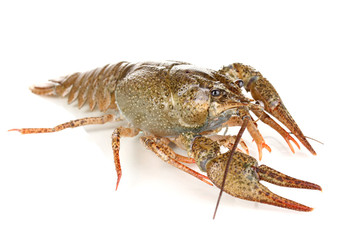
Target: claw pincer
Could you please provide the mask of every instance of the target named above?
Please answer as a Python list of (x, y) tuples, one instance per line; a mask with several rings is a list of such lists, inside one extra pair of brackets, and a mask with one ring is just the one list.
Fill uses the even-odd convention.
[[(262, 180), (281, 186), (321, 190), (320, 186), (315, 184), (290, 177), (264, 165), (259, 166), (255, 158), (237, 151), (234, 155), (228, 172), (224, 191), (233, 196), (239, 198), (252, 201), (264, 203), (290, 209), (301, 211), (310, 211), (314, 209), (282, 197), (273, 193), (258, 181)], [(225, 153), (207, 163), (206, 168), (209, 179), (219, 188), (224, 175), (225, 165), (229, 157), (227, 153)]]
[[(242, 79), (245, 90), (251, 93), (253, 99), (263, 103), (265, 111), (269, 113), (273, 116), (288, 128), (313, 155), (316, 155), (316, 153), (286, 108), (278, 93), (269, 81), (261, 75), (262, 74), (249, 66), (238, 63), (235, 63), (223, 69), (223, 71), (229, 76), (236, 79)], [(296, 141), (278, 124), (273, 120), (266, 113), (258, 111), (253, 111), (259, 118), (259, 119), (267, 124), (280, 133), (289, 145), (290, 149), (294, 152), (293, 148), (290, 143), (291, 140), (299, 147)]]
[(266, 78), (255, 77), (250, 79), (246, 86), (246, 90), (250, 91), (255, 100), (259, 100), (263, 102), (265, 110), (285, 125), (299, 140), (312, 154), (316, 155), (316, 153), (312, 147), (308, 142), (306, 138), (286, 108), (275, 89)]
[[(311, 211), (312, 208), (282, 197), (273, 193), (266, 187), (260, 183), (261, 180), (269, 182), (276, 185), (288, 187), (321, 190), (319, 185), (305, 181), (293, 178), (264, 165), (259, 166), (255, 158), (240, 152), (235, 152), (231, 161), (224, 188), (225, 192), (235, 197), (247, 200), (268, 204), (299, 211)], [(187, 136), (183, 135), (188, 144), (188, 152), (195, 160), (201, 170), (207, 172), (208, 177), (216, 186), (220, 188), (224, 177), (225, 167), (228, 160), (230, 152), (221, 154), (220, 149), (217, 143), (208, 138), (200, 136)]]

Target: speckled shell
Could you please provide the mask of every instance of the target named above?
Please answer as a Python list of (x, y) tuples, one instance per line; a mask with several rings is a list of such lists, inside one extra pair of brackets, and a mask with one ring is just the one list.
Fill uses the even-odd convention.
[[(254, 168), (258, 166), (256, 159), (248, 155), (236, 151), (230, 165), (226, 180), (228, 184), (225, 185), (224, 191), (236, 197), (250, 200), (251, 193), (255, 190), (259, 188), (258, 181), (260, 180)], [(208, 162), (206, 166), (208, 175), (211, 180), (216, 186), (220, 188), (222, 183), (226, 165), (227, 161), (229, 158), (230, 152), (228, 152)]]
[[(210, 90), (216, 80), (211, 70), (199, 69), (189, 64), (180, 62), (166, 62), (162, 63), (146, 62), (135, 64), (130, 66), (125, 77), (118, 81), (115, 92), (115, 96), (118, 107), (121, 112), (133, 126), (159, 136), (172, 136), (189, 131), (196, 132), (203, 131), (207, 126), (210, 103)], [(223, 119), (218, 125), (219, 125), (228, 119)]]
[(105, 112), (110, 109), (116, 109), (117, 107), (115, 103), (115, 88), (118, 80), (122, 78), (129, 64), (128, 62), (119, 62), (119, 63), (98, 68), (82, 73), (78, 72), (67, 76), (62, 77), (58, 80), (50, 80), (51, 83), (49, 83), (44, 86), (33, 86), (30, 88), (33, 93), (40, 95), (57, 96), (68, 97), (68, 104), (72, 103), (76, 98), (78, 101), (78, 107), (81, 108), (87, 102), (92, 112), (97, 106), (100, 111)]
[[(288, 176), (270, 168), (264, 165), (259, 166), (255, 158), (240, 152), (235, 152), (230, 164), (229, 170), (227, 174), (226, 183), (224, 187), (225, 192), (235, 197), (248, 200), (274, 205), (300, 211), (310, 211), (313, 209), (306, 206), (272, 193), (267, 187), (259, 183), (260, 179), (282, 186), (313, 189), (321, 190), (321, 187), (315, 184), (296, 179)], [(230, 152), (227, 152), (209, 161), (206, 166), (209, 179), (218, 187), (221, 187), (227, 162), (229, 158)]]
[[(119, 110), (122, 116), (126, 118), (133, 127), (158, 136), (176, 136), (185, 132), (191, 132), (195, 133), (217, 129), (234, 114), (234, 109), (243, 106), (244, 102), (249, 102), (241, 93), (241, 89), (229, 78), (217, 71), (199, 68), (187, 63), (175, 61), (165, 62), (144, 62), (138, 63), (120, 62), (116, 64), (106, 66), (82, 73), (75, 73), (64, 77), (45, 86), (35, 86), (31, 87), (32, 92), (40, 95), (63, 96), (68, 96), (68, 102), (70, 103), (77, 99), (79, 109), (87, 102), (91, 111), (98, 107), (100, 111), (105, 112), (109, 110), (115, 111)], [(220, 90), (222, 94), (215, 99), (210, 95), (213, 89)]]

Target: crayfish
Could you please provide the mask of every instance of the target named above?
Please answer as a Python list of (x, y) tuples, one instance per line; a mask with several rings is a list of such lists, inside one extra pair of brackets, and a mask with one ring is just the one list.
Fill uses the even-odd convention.
[[(75, 73), (64, 77), (59, 80), (51, 80), (49, 85), (30, 87), (33, 93), (41, 95), (67, 97), (70, 104), (77, 99), (79, 109), (87, 102), (91, 110), (97, 108), (106, 114), (99, 117), (89, 117), (75, 120), (50, 128), (31, 128), (11, 129), (23, 134), (36, 133), (47, 133), (92, 124), (101, 124), (126, 119), (130, 125), (129, 127), (120, 126), (112, 133), (112, 146), (117, 177), (116, 190), (122, 175), (122, 171), (119, 157), (120, 137), (133, 137), (142, 132), (141, 142), (164, 161), (210, 185), (215, 185), (234, 197), (301, 211), (311, 211), (311, 208), (276, 195), (258, 181), (263, 180), (281, 186), (321, 190), (321, 186), (290, 177), (264, 165), (259, 166), (255, 158), (248, 155), (245, 142), (238, 137), (217, 134), (221, 129), (233, 126), (240, 126), (247, 129), (257, 145), (260, 159), (264, 148), (271, 151), (258, 130), (256, 122), (250, 114), (250, 111), (261, 121), (275, 129), (286, 141), (292, 152), (295, 152), (290, 140), (299, 148), (297, 141), (273, 119), (270, 114), (287, 127), (312, 154), (316, 153), (285, 107), (279, 95), (271, 83), (252, 67), (238, 63), (231, 64), (217, 71), (195, 67), (188, 63), (173, 61), (164, 62), (146, 62), (136, 63), (122, 62), (82, 73)], [(174, 152), (168, 143), (173, 143), (188, 152), (188, 156), (183, 156)], [(196, 163), (201, 171), (206, 172), (206, 176), (188, 167), (183, 163)], [(221, 145), (232, 150), (225, 153), (220, 152)], [(251, 93), (252, 100), (243, 94), (243, 89)], [(242, 149), (237, 147), (239, 141)]]

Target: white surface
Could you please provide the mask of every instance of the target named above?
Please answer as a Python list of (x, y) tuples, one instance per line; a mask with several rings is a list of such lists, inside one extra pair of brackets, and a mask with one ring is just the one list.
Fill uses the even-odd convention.
[[(203, 2), (183, 1), (176, 3), (153, 1), (113, 1), (85, 2), (65, 1), (55, 4), (48, 1), (13, 1), (1, 4), (0, 12), (1, 32), (0, 46), (1, 76), (0, 100), (2, 111), (0, 130), (0, 239), (135, 239), (155, 237), (159, 239), (192, 239), (196, 237), (215, 239), (242, 238), (293, 239), (339, 237), (346, 239), (358, 238), (356, 218), (360, 213), (357, 195), (359, 160), (355, 145), (359, 138), (357, 84), (359, 80), (359, 16), (356, 1), (302, 1), (297, 4), (287, 1), (252, 1), (246, 4), (239, 1)], [(272, 148), (272, 154), (264, 152), (263, 163), (289, 175), (320, 184), (324, 192), (280, 188), (269, 184), (269, 188), (278, 194), (315, 208), (312, 213), (301, 213), (237, 199), (224, 195), (215, 222), (212, 218), (218, 191), (164, 163), (140, 144), (137, 138), (122, 140), (121, 145), (123, 175), (118, 192), (114, 191), (116, 178), (113, 164), (110, 137), (115, 125), (80, 128), (52, 134), (22, 136), (14, 132), (7, 132), (9, 128), (32, 127), (50, 127), (72, 119), (89, 116), (87, 112), (68, 106), (64, 100), (44, 98), (31, 94), (28, 88), (32, 84), (45, 82), (49, 79), (78, 71), (84, 71), (118, 61), (166, 60), (167, 59), (187, 61), (203, 67), (216, 69), (233, 62), (241, 62), (252, 65), (264, 74), (274, 84), (294, 118), (307, 135), (323, 141), (325, 145), (311, 142), (318, 154), (315, 158), (303, 147), (293, 155), (279, 135), (263, 124), (258, 125), (266, 141)], [(255, 145), (247, 134), (246, 139), (253, 155), (257, 156)]]

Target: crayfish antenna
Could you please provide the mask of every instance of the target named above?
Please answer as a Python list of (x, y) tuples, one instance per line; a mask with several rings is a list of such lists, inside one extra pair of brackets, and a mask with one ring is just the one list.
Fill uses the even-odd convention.
[(250, 117), (248, 116), (244, 116), (243, 121), (243, 123), (238, 133), (232, 149), (231, 149), (229, 158), (227, 161), (225, 169), (221, 187), (220, 188), (220, 192), (217, 201), (213, 217), (213, 219), (215, 219), (217, 211), (220, 201), (222, 194), (224, 190), (227, 173), (228, 173), (231, 160), (233, 156), (243, 134), (247, 126), (250, 119)]
[[(305, 136), (305, 138), (312, 140), (320, 144), (324, 145), (324, 143), (316, 139), (311, 137)], [(290, 132), (289, 132), (289, 134), (294, 134)]]

